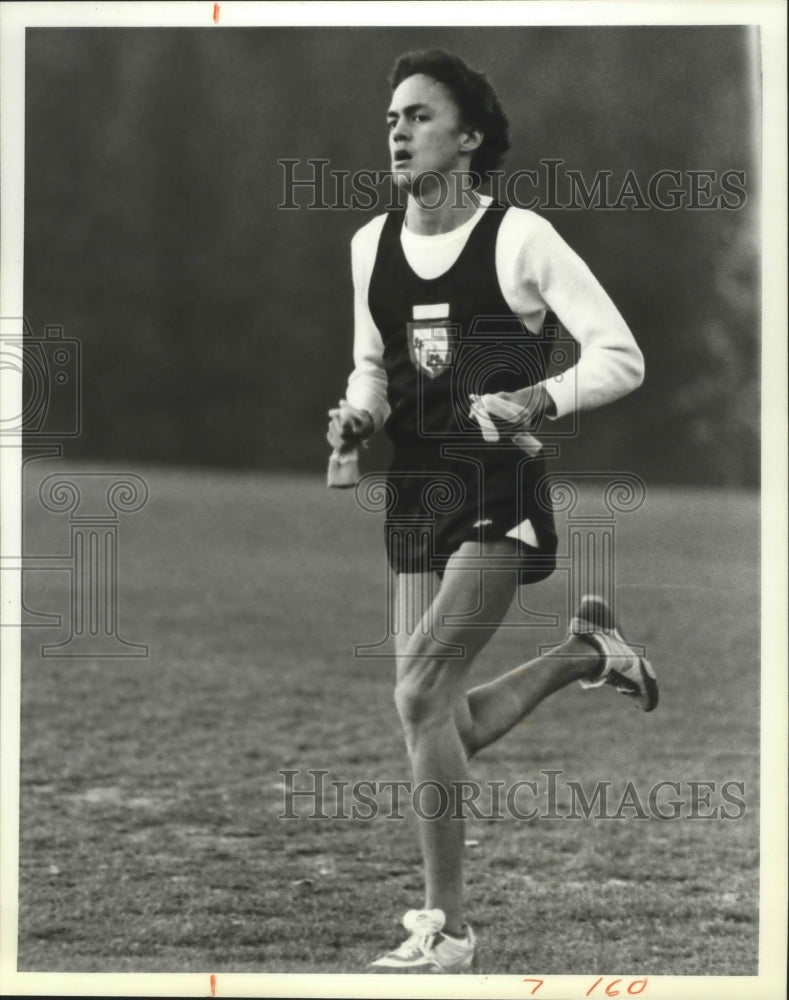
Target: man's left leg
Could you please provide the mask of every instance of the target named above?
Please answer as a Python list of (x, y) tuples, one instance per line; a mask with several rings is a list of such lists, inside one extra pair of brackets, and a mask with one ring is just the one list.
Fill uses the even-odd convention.
[(469, 757), (497, 740), (517, 724), (551, 693), (577, 679), (584, 687), (612, 686), (641, 711), (652, 712), (658, 703), (658, 686), (652, 666), (619, 632), (613, 611), (603, 599), (594, 595), (586, 595), (575, 610), (567, 638), (548, 653), (513, 669), (489, 682), (471, 689), (458, 707), (457, 719), (466, 720), (465, 727), (459, 723)]

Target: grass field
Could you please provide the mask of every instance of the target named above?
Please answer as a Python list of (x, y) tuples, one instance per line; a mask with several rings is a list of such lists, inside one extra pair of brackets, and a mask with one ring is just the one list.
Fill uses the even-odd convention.
[[(404, 909), (421, 903), (417, 848), (410, 824), (395, 820), (284, 820), (281, 769), (325, 768), (338, 781), (409, 777), (391, 695), (392, 660), (353, 657), (353, 646), (384, 636), (385, 581), (381, 521), (313, 478), (148, 469), (150, 500), (144, 509), (120, 522), (120, 633), (151, 648), (148, 659), (74, 660), (40, 657), (40, 646), (64, 638), (63, 629), (25, 629), (23, 658), (19, 969), (45, 971), (355, 972), (401, 937), (397, 925)], [(745, 782), (746, 815), (738, 820), (582, 819), (474, 819), (469, 822), (468, 914), (480, 937), (482, 973), (755, 975), (758, 943), (758, 736), (759, 732), (758, 507), (756, 495), (654, 489), (642, 509), (617, 523), (617, 601), (631, 639), (645, 643), (661, 682), (662, 705), (647, 717), (610, 692), (566, 688), (472, 764), (475, 778), (513, 783), (552, 768), (589, 789), (601, 779), (620, 792), (630, 780), (642, 798), (657, 781), (679, 781), (687, 803), (689, 781)], [(566, 629), (564, 573), (525, 593), (530, 610), (563, 613), (559, 628), (529, 628), (519, 609), (483, 653), (476, 674), (481, 680), (532, 657), (538, 643), (557, 642)], [(27, 473), (27, 554), (67, 552), (68, 519), (40, 508), (35, 462)], [(27, 573), (25, 600), (32, 610), (65, 613), (69, 591), (66, 572)]]

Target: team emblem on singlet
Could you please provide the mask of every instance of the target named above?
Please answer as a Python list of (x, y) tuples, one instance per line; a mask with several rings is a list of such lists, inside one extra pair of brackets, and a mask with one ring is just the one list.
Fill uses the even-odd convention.
[(453, 355), (457, 338), (457, 327), (449, 323), (449, 304), (432, 304), (430, 305), (414, 305), (413, 310), (413, 321), (407, 324), (407, 335), (410, 358), (415, 367), (434, 379), (453, 364)]

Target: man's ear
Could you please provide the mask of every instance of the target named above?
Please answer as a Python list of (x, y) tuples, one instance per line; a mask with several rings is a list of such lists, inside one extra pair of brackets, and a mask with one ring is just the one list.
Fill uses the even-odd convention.
[(474, 126), (469, 126), (464, 131), (461, 138), (460, 150), (463, 152), (474, 152), (480, 147), (484, 139), (484, 135), (481, 130)]

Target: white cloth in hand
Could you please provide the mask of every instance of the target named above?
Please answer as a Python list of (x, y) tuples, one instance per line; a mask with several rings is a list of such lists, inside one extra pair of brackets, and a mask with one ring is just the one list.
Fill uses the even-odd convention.
[(532, 417), (531, 413), (521, 405), (505, 399), (497, 394), (488, 394), (482, 395), (470, 394), (471, 403), (470, 416), (479, 423), (484, 440), (491, 443), (499, 442), (503, 434), (511, 437), (512, 442), (533, 458), (542, 450), (542, 445), (529, 429)]

